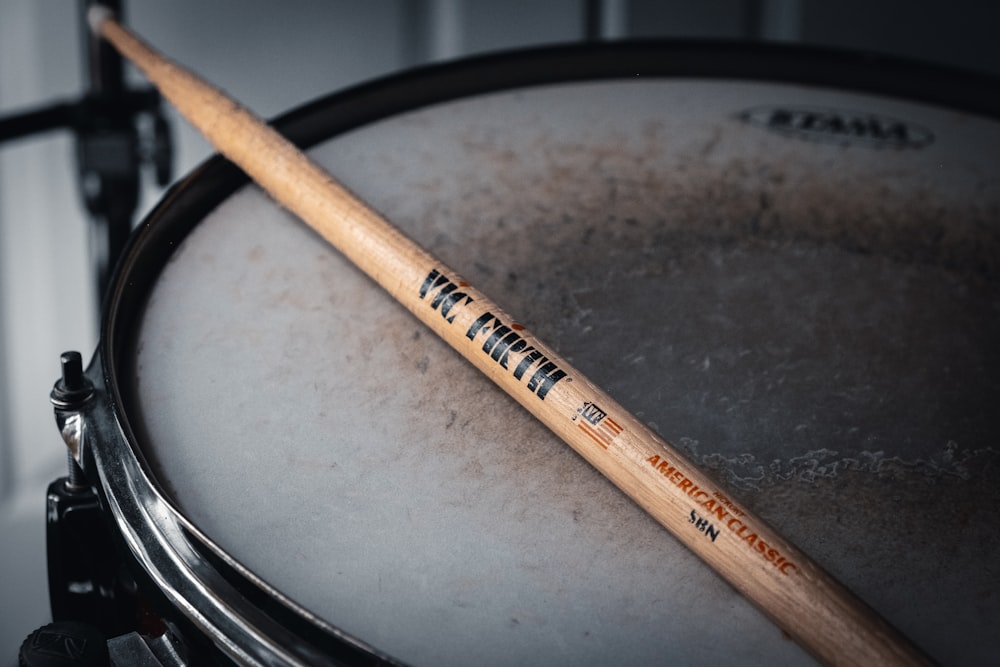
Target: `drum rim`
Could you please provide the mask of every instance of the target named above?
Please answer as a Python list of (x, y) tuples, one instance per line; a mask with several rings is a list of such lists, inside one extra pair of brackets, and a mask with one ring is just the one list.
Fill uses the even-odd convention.
[[(278, 117), (272, 124), (300, 147), (306, 147), (380, 120), (433, 105), (481, 94), (535, 86), (641, 77), (673, 79), (713, 79), (838, 88), (1000, 118), (1000, 96), (981, 93), (1000, 90), (1000, 81), (989, 76), (905, 60), (843, 50), (792, 45), (693, 41), (633, 41), (536, 48), (481, 56), (405, 71), (319, 98)], [(113, 476), (101, 476), (100, 494), (106, 498), (134, 492), (137, 485), (151, 499), (172, 510), (184, 533), (191, 536), (212, 568), (272, 618), (289, 627), (303, 642), (303, 655), (315, 657), (317, 651), (348, 647), (365, 655), (367, 660), (391, 660), (278, 594), (185, 520), (157, 478), (141, 450), (141, 425), (131, 422), (133, 392), (124, 386), (132, 366), (135, 329), (152, 286), (177, 245), (215, 208), (249, 180), (227, 160), (214, 155), (169, 189), (131, 237), (113, 275), (104, 303), (98, 348), (91, 369), (106, 393), (106, 414), (90, 417), (102, 423), (95, 431), (114, 432), (118, 437), (94, 443), (99, 459), (126, 458), (132, 480), (127, 486)]]

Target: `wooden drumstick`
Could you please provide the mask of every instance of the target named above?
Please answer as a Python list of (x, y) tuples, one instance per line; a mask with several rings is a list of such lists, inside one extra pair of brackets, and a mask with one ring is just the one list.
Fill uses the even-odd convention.
[(89, 16), (91, 27), (144, 72), (170, 102), (225, 156), (240, 167), (278, 202), (301, 218), (639, 504), (816, 657), (829, 664), (885, 665), (929, 663), (925, 655), (788, 541), (731, 498), (721, 488), (487, 298), (340, 185), (334, 178), (257, 117), (197, 76), (164, 58), (120, 25), (106, 8), (93, 8)]

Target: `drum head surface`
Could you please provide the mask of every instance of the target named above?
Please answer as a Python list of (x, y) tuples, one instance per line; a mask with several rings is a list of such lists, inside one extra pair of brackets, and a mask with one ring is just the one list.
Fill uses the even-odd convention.
[[(419, 242), (494, 299), (940, 661), (980, 665), (999, 652), (997, 407), (1000, 394), (1000, 123), (942, 107), (829, 88), (726, 79), (625, 78), (533, 86), (456, 99), (371, 122), (313, 147), (313, 156)], [(195, 224), (152, 286), (133, 337), (128, 417), (159, 483), (184, 514), (227, 553), (307, 610), (399, 659), (417, 664), (800, 664), (810, 659), (775, 626), (578, 457), (296, 220), (248, 185)]]

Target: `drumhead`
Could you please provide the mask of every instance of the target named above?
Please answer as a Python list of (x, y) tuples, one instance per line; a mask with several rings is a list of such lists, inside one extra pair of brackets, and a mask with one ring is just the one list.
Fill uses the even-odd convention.
[[(1000, 500), (995, 435), (1000, 382), (1000, 124), (965, 90), (954, 103), (910, 95), (915, 69), (858, 67), (860, 61), (798, 50), (727, 51), (718, 47), (633, 45), (491, 58), (396, 78), (311, 105), (284, 121), (283, 127), (344, 183), (515, 316), (940, 661), (979, 662), (998, 652), (997, 521), (985, 510)], [(762, 615), (591, 468), (314, 235), (221, 161), (214, 161), (169, 194), (133, 240), (109, 301), (102, 347), (126, 454), (137, 456), (165, 498), (212, 544), (327, 628), (337, 628), (397, 659), (414, 664), (797, 664), (810, 659)]]

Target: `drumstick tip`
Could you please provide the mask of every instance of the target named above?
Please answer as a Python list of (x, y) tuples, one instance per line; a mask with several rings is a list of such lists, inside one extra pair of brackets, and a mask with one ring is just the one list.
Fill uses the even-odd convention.
[(87, 21), (92, 32), (96, 35), (100, 35), (101, 31), (101, 26), (108, 20), (114, 19), (114, 15), (113, 11), (106, 7), (101, 5), (95, 5), (90, 7), (87, 13)]

